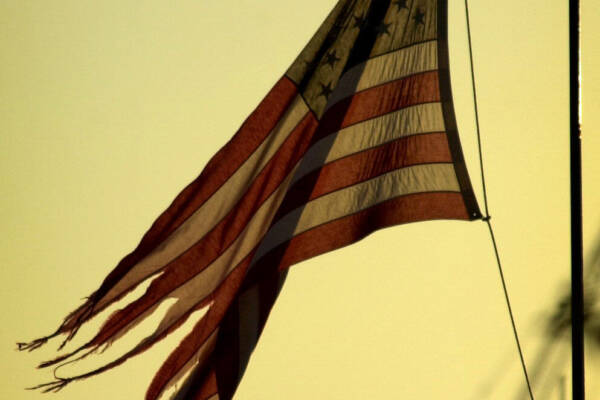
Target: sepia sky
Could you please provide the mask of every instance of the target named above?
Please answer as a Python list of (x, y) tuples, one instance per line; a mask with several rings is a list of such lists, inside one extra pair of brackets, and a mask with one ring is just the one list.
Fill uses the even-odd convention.
[[(98, 286), (118, 261), (136, 246), (144, 232), (181, 189), (197, 176), (211, 156), (224, 145), (294, 59), (336, 2), (332, 0), (184, 0), (178, 1), (0, 0), (0, 234), (0, 279), (3, 316), (0, 332), (0, 398), (19, 400), (47, 398), (23, 388), (52, 380), (52, 371), (34, 369), (39, 362), (55, 357), (59, 339), (32, 353), (17, 353), (15, 343), (52, 333), (66, 315)], [(367, 399), (512, 400), (522, 389), (523, 380), (488, 232), (483, 222), (435, 221), (387, 228), (353, 245), (293, 266), (237, 393), (236, 400)], [(470, 2), (476, 78), (489, 204), (526, 360), (532, 363), (542, 342), (543, 321), (567, 287), (569, 275), (569, 136), (568, 1), (472, 1)], [(584, 0), (582, 12), (584, 235), (586, 250), (600, 231), (600, 134), (600, 96), (600, 48), (600, 5)], [(52, 400), (141, 399), (154, 374), (194, 321), (190, 321), (166, 340), (114, 370), (67, 387)], [(463, 1), (449, 1), (451, 73), (458, 124), (471, 178), (483, 209)], [(59, 376), (80, 372), (118, 356), (151, 328), (144, 324), (100, 355), (60, 370)], [(588, 399), (600, 395), (598, 355), (588, 348)], [(535, 392), (544, 399), (560, 399), (558, 378), (534, 380)], [(72, 348), (91, 336), (103, 320), (97, 317), (90, 326), (82, 329)], [(564, 376), (570, 380), (568, 359)]]

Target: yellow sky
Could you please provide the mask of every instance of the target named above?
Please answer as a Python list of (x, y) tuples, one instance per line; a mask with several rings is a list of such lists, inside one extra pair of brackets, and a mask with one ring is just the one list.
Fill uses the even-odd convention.
[[(4, 314), (0, 337), (0, 398), (24, 400), (44, 398), (22, 388), (52, 379), (50, 373), (33, 369), (37, 362), (53, 357), (57, 341), (32, 354), (16, 353), (14, 342), (50, 333), (81, 298), (90, 294), (121, 257), (133, 249), (149, 225), (235, 131), (298, 54), (336, 0), (305, 0), (301, 2), (266, 0), (101, 1), (57, 0), (51, 2), (0, 0), (0, 181), (2, 186), (0, 260)], [(522, 378), (491, 247), (485, 224), (441, 221), (393, 227), (351, 246), (293, 267), (235, 399), (481, 399), (482, 384), (496, 375), (502, 386), (487, 398), (504, 400), (518, 392)], [(532, 361), (540, 341), (540, 323), (564, 288), (569, 275), (568, 120), (568, 38), (567, 1), (508, 1), (471, 3), (472, 32), (490, 208), (527, 360)], [(600, 232), (598, 138), (600, 78), (595, 70), (600, 61), (599, 6), (588, 0), (583, 3), (583, 96), (585, 244)], [(66, 388), (54, 399), (141, 399), (152, 376), (182, 335), (178, 333), (145, 354), (112, 371)], [(482, 201), (477, 160), (463, 3), (457, 0), (450, 7), (451, 68), (459, 128), (473, 183)], [(105, 353), (109, 359), (134, 342), (126, 338)], [(589, 363), (589, 399), (600, 390)], [(559, 399), (556, 390), (548, 398)]]

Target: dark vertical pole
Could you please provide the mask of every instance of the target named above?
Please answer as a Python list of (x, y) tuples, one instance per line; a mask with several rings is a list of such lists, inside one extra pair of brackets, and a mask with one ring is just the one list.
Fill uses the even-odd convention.
[(571, 241), (572, 263), (571, 291), (572, 295), (572, 378), (573, 400), (584, 400), (585, 396), (584, 363), (584, 321), (583, 270), (582, 203), (581, 152), (581, 142), (579, 116), (579, 12), (580, 0), (571, 0), (569, 4), (570, 24), (570, 133), (570, 146), (571, 156), (570, 160), (571, 180)]

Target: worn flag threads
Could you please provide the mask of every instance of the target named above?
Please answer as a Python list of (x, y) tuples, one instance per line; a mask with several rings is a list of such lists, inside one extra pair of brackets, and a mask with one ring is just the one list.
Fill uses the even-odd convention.
[(159, 399), (172, 385), (179, 384), (175, 399), (224, 400), (232, 398), (283, 282), (288, 266), (352, 243), (381, 228), (404, 223), (435, 219), (473, 220), (481, 217), (466, 171), (457, 132), (450, 90), (445, 0), (341, 0), (284, 76), (276, 84), (232, 139), (211, 159), (199, 177), (183, 190), (150, 228), (134, 251), (124, 258), (83, 305), (71, 313), (53, 335), (19, 346), (24, 350), (37, 348), (51, 338), (65, 333), (67, 342), (76, 334), (80, 326), (147, 280), (153, 280), (143, 295), (110, 316), (90, 342), (41, 366), (50, 366), (89, 355), (102, 346), (114, 342), (155, 311), (165, 299), (176, 299), (154, 331), (123, 356), (95, 371), (38, 386), (45, 391), (59, 390), (71, 381), (86, 378), (112, 368), (147, 349), (180, 326), (195, 310), (206, 309), (205, 314), (159, 369), (148, 390), (146, 400)]

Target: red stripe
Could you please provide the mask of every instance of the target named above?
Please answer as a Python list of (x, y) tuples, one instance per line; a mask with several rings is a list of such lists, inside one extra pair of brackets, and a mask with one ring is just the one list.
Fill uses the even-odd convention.
[(112, 315), (91, 343), (95, 345), (102, 344), (136, 318), (160, 301), (171, 292), (191, 279), (211, 263), (226, 250), (242, 231), (255, 213), (264, 202), (279, 186), (306, 151), (316, 128), (317, 121), (312, 114), (308, 114), (292, 132), (258, 176), (242, 199), (218, 225), (202, 239), (178, 258), (171, 262), (166, 268), (164, 273), (153, 281), (144, 295), (123, 309)]
[(217, 394), (218, 394), (218, 388), (216, 372), (212, 369), (211, 371), (202, 387), (192, 394), (194, 397), (189, 400), (209, 400)]
[(338, 102), (327, 111), (322, 118), (319, 130), (319, 138), (354, 124), (373, 118), (384, 115), (397, 110), (422, 103), (439, 102), (440, 96), (438, 74), (437, 70), (417, 74), (358, 92), (352, 96)]
[[(243, 261), (238, 264), (211, 296), (214, 301), (206, 314), (195, 326), (163, 364), (155, 376), (146, 394), (146, 400), (155, 400), (168, 383), (195, 354), (211, 335), (219, 324), (237, 294), (245, 276), (255, 251), (254, 249)], [(198, 387), (199, 393), (214, 393), (215, 386), (209, 376), (208, 380)]]
[(373, 178), (396, 169), (418, 164), (442, 162), (452, 162), (446, 134), (442, 133), (432, 133), (405, 137), (383, 145), (360, 152), (332, 162), (300, 179), (289, 191), (276, 216), (275, 222), (291, 211), (307, 202), (323, 195)]
[(123, 258), (105, 279), (99, 289), (91, 295), (88, 301), (68, 316), (58, 331), (63, 332), (71, 331), (106, 307), (109, 303), (95, 309), (89, 314), (89, 309), (95, 305), (115, 284), (125, 276), (130, 269), (148, 254), (167, 237), (203, 204), (244, 162), (268, 135), (276, 125), (292, 103), (298, 92), (294, 83), (284, 76), (276, 84), (229, 142), (213, 156), (198, 178), (188, 185), (175, 199), (172, 203), (157, 219), (143, 237), (135, 250)]
[(379, 204), (357, 213), (322, 225), (302, 233), (290, 240), (280, 245), (256, 262), (257, 266), (278, 261), (280, 269), (284, 269), (294, 264), (313, 257), (353, 243), (365, 237), (374, 231), (389, 226), (426, 220), (443, 219), (461, 219), (468, 220), (469, 218), (461, 193), (447, 192), (430, 192), (403, 196)]
[(333, 162), (324, 167), (320, 172), (319, 177), (309, 199), (310, 200), (331, 192), (372, 178), (391, 171), (408, 166), (425, 163), (446, 162), (452, 162), (445, 133), (436, 133), (436, 134), (412, 136), (400, 139), (385, 145), (362, 152)]

